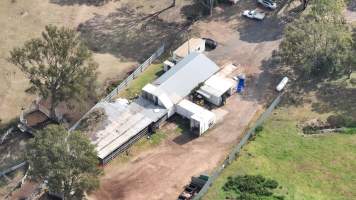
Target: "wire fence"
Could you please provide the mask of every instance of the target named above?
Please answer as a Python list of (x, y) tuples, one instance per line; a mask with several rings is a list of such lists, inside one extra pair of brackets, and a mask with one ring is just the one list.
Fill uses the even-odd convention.
[(256, 122), (254, 126), (251, 128), (249, 130), (246, 134), (233, 150), (229, 153), (228, 157), (224, 160), (223, 164), (218, 167), (211, 175), (206, 183), (196, 196), (195, 196), (193, 200), (198, 200), (202, 198), (207, 192), (214, 182), (227, 166), (230, 164), (238, 157), (241, 150), (243, 146), (247, 144), (247, 143), (255, 134), (256, 128), (262, 125), (264, 121), (268, 118), (277, 105), (280, 103), (283, 93), (280, 93), (276, 98), (271, 104), (268, 108), (260, 117)]
[(132, 73), (123, 81), (112, 91), (104, 98), (103, 97), (102, 101), (106, 101), (108, 102), (112, 100), (113, 98), (113, 97), (117, 96), (120, 91), (125, 88), (126, 88), (129, 83), (133, 80), (140, 74), (155, 60), (163, 53), (165, 49), (165, 45), (164, 44), (159, 48), (157, 49), (155, 53), (154, 53), (143, 63), (138, 67), (137, 67), (133, 73)]

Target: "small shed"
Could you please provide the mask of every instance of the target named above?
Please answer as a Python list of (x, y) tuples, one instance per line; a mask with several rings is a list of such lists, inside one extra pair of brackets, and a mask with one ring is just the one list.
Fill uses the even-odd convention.
[(216, 117), (214, 113), (200, 106), (195, 104), (192, 102), (188, 100), (184, 99), (180, 103), (176, 105), (176, 112), (180, 115), (186, 118), (190, 119), (190, 127), (195, 134), (200, 135), (201, 135), (214, 125), (216, 121)]
[(191, 38), (191, 39), (187, 41), (173, 52), (173, 60), (175, 60), (177, 62), (181, 60), (191, 53), (193, 52), (200, 53), (204, 52), (205, 50), (205, 40), (200, 38)]
[(234, 82), (232, 79), (223, 77), (217, 74), (207, 80), (204, 84), (197, 92), (197, 93), (201, 95), (209, 102), (217, 106), (220, 106), (224, 104), (226, 98), (232, 95), (234, 91)]

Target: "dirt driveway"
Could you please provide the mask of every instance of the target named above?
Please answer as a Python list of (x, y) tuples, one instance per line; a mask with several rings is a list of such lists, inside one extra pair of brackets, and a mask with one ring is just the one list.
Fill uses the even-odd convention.
[[(101, 180), (101, 188), (88, 197), (91, 199), (118, 199), (137, 200), (176, 199), (183, 188), (190, 180), (191, 176), (206, 172), (211, 172), (226, 156), (231, 147), (238, 142), (247, 126), (258, 112), (262, 110), (264, 101), (260, 92), (266, 89), (271, 82), (271, 76), (265, 73), (266, 69), (264, 66), (271, 56), (273, 50), (277, 48), (280, 41), (282, 27), (278, 21), (270, 20), (260, 23), (240, 18), (236, 7), (225, 10), (226, 12), (211, 19), (195, 24), (193, 29), (199, 32), (201, 36), (211, 37), (219, 41), (220, 46), (215, 50), (206, 54), (220, 65), (229, 62), (240, 64), (246, 74), (250, 79), (247, 84), (247, 90), (244, 96), (235, 95), (228, 100), (227, 104), (222, 108), (228, 112), (223, 122), (201, 137), (192, 139), (184, 135), (169, 138), (156, 148), (147, 151), (139, 155), (123, 166), (108, 165), (105, 169), (105, 175)], [(260, 26), (266, 28), (261, 30)]]

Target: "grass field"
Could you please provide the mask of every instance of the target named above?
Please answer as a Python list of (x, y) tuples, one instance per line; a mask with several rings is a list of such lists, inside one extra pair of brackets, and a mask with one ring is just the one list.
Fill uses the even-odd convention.
[(130, 99), (135, 97), (141, 93), (141, 89), (147, 84), (153, 81), (161, 75), (163, 71), (163, 64), (161, 63), (159, 64), (153, 64), (147, 68), (145, 72), (141, 74), (129, 84), (127, 88), (121, 92), (120, 92), (118, 96), (122, 98), (125, 98)]
[(226, 169), (210, 189), (203, 200), (222, 200), (226, 198), (222, 188), (228, 176), (244, 174), (259, 174), (277, 180), (281, 186), (277, 191), (288, 199), (303, 200), (345, 200), (356, 199), (356, 134), (337, 134), (309, 137), (303, 137), (297, 126), (299, 122), (304, 121), (306, 116), (309, 118), (318, 117), (324, 118), (315, 112), (311, 112), (309, 107), (297, 108), (294, 107), (290, 108), (281, 108), (277, 109), (268, 121), (264, 124), (263, 129), (254, 140), (244, 147), (240, 157), (233, 164), (229, 165)]

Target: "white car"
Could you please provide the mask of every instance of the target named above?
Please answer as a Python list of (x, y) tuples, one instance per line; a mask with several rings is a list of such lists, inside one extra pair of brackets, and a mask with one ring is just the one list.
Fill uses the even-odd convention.
[(236, 4), (240, 1), (238, 0), (229, 0), (229, 2), (233, 4)]
[(263, 20), (265, 16), (265, 13), (257, 11), (258, 10), (245, 10), (242, 15), (244, 16), (252, 19)]
[(277, 4), (271, 0), (257, 0), (257, 2), (267, 8), (269, 8), (273, 10), (277, 8)]

